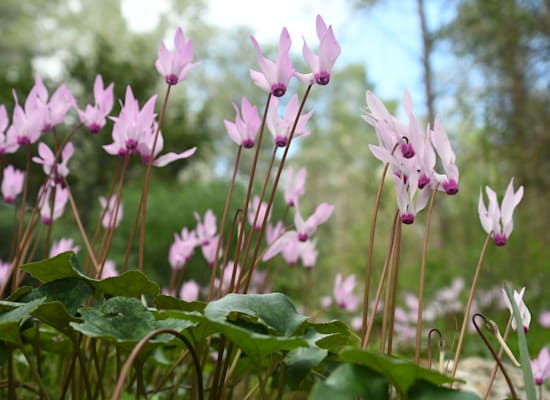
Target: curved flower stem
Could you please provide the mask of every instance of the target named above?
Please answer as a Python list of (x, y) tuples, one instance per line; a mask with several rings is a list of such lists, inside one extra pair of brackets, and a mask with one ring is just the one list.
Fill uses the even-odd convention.
[(469, 320), (469, 316), (473, 300), (483, 261), (491, 235), (488, 234), (483, 245), (476, 269), (475, 275), (472, 283), (471, 288), (467, 302), (464, 317), (462, 324), (461, 331), (458, 342), (455, 357), (452, 368), (451, 375), (454, 379), (456, 372), (466, 332), (467, 325)]
[(371, 317), (367, 325), (365, 337), (362, 343), (361, 349), (365, 349), (368, 345), (375, 318), (375, 315), (378, 308), (382, 290), (387, 274), (388, 266), (392, 259), (395, 248), (394, 243), (398, 221), (399, 211), (397, 211), (394, 217), (388, 250), (382, 271), (379, 283), (375, 297), (374, 305), (373, 309), (371, 313)]
[[(486, 400), (488, 397), (494, 382), (499, 365), (496, 363), (491, 373), (487, 387), (483, 395), (483, 400)], [(507, 340), (511, 329), (511, 324), (513, 319), (512, 315), (509, 319), (505, 329), (505, 332), (503, 338), (505, 342)], [(498, 358), (501, 359), (504, 352), (504, 347), (500, 346), (498, 353)]]
[[(444, 350), (445, 344), (443, 337), (440, 330), (436, 328), (429, 329), (428, 336), (427, 350), (428, 356), (428, 368), (432, 368), (432, 334), (437, 333), (439, 337), (439, 342), (438, 349), (439, 347), (440, 357)], [(442, 371), (442, 366), (440, 362), (440, 373), (444, 373)]]
[(228, 191), (219, 230), (219, 238), (216, 249), (214, 258), (214, 262), (210, 279), (208, 294), (207, 300), (209, 301), (212, 299), (216, 274), (217, 271), (219, 254), (221, 249), (227, 216), (233, 192), (235, 182), (240, 162), (240, 158), (242, 150), (242, 146), (239, 146), (237, 152), (232, 177)]
[(177, 331), (169, 328), (162, 328), (151, 332), (139, 341), (134, 348), (125, 363), (119, 375), (112, 399), (116, 400), (120, 399), (122, 392), (125, 379), (128, 374), (131, 367), (140, 352), (147, 342), (158, 335), (165, 333), (175, 336), (183, 342), (188, 349), (192, 357), (193, 362), (196, 374), (197, 381), (198, 399), (203, 400), (204, 394), (202, 375), (199, 358), (194, 348), (188, 339), (183, 335)]
[[(246, 195), (243, 210), (243, 218), (241, 227), (239, 232), (234, 259), (234, 264), (236, 267), (239, 263), (242, 245), (244, 238), (244, 234), (246, 222), (246, 217), (248, 214), (248, 209), (250, 201), (259, 155), (261, 145), (270, 103), (272, 96), (270, 92), (267, 99), (263, 114), (259, 132), (252, 166)], [(240, 289), (237, 285), (236, 290)]]
[(168, 84), (167, 87), (156, 130), (150, 155), (147, 166), (144, 185), (139, 205), (136, 214), (136, 221), (141, 211), (141, 218), (138, 260), (138, 270), (143, 272), (144, 254), (144, 243), (145, 227), (147, 203), (147, 198), (155, 153), (156, 148), (161, 128), (163, 124), (165, 114), (172, 85)]
[(428, 247), (428, 245), (433, 207), (436, 195), (438, 191), (439, 182), (434, 189), (431, 195), (427, 216), (425, 228), (425, 232), (422, 253), (422, 257), (419, 288), (417, 317), (416, 334), (415, 363), (419, 364), (420, 360), (422, 329), (423, 306), (424, 300), (424, 291), (426, 267)]
[(372, 271), (372, 258), (374, 246), (375, 231), (378, 213), (380, 206), (381, 197), (385, 179), (389, 165), (387, 162), (384, 167), (381, 179), (378, 188), (371, 221), (369, 239), (367, 254), (367, 261), (365, 271), (365, 281), (363, 303), (362, 328), (361, 333), (361, 348), (366, 349), (367, 323), (369, 306), (370, 286)]
[[(258, 237), (263, 238), (265, 231), (268, 217), (271, 211), (281, 174), (297, 127), (298, 122), (312, 87), (311, 83), (307, 88), (301, 102), (290, 133), (286, 147), (281, 158), (277, 172), (275, 177), (265, 213)], [(258, 240), (256, 243), (250, 264), (250, 268), (246, 276), (246, 280), (244, 284), (243, 293), (247, 293), (250, 282), (254, 269), (259, 251), (262, 241)]]
[(472, 316), (472, 321), (475, 328), (477, 332), (480, 336), (491, 353), (496, 362), (500, 368), (504, 376), (511, 393), (512, 398), (516, 400), (518, 399), (517, 395), (515, 391), (514, 386), (506, 370), (499, 357), (485, 336), (482, 332), (476, 321), (476, 317), (480, 317), (487, 323), (489, 322), (485, 316), (481, 314), (477, 313)]

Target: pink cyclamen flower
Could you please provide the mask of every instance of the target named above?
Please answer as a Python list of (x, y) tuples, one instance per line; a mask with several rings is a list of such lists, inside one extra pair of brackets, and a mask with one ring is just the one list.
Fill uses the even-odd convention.
[[(260, 198), (256, 195), (252, 200), (252, 202), (249, 207), (248, 216), (248, 220), (251, 225), (255, 222), (254, 229), (258, 231), (260, 230), (267, 211), (268, 206), (266, 202), (260, 202)], [(270, 219), (270, 213), (267, 217), (267, 221)], [(256, 214), (258, 215), (256, 219)]]
[(6, 134), (8, 143), (19, 146), (26, 146), (37, 142), (41, 135), (44, 124), (48, 116), (48, 109), (46, 105), (39, 101), (35, 92), (32, 89), (25, 102), (25, 108), (24, 110), (18, 102), (17, 97), (14, 92), (15, 102), (15, 106), (13, 111), (12, 124), (8, 129)]
[(535, 384), (541, 387), (546, 379), (550, 378), (550, 353), (547, 347), (543, 347), (539, 353), (537, 358), (531, 361), (531, 367)]
[(156, 68), (159, 73), (164, 76), (165, 80), (168, 85), (175, 85), (179, 82), (185, 80), (187, 74), (190, 69), (197, 65), (192, 63), (193, 57), (193, 50), (192, 39), (186, 40), (185, 35), (181, 27), (176, 30), (174, 41), (175, 48), (170, 52), (166, 47), (164, 41), (161, 41), (158, 53), (158, 57), (155, 63)]
[(77, 254), (80, 249), (80, 247), (75, 245), (73, 241), (73, 239), (67, 238), (63, 238), (53, 243), (50, 250), (49, 257), (53, 257), (62, 253), (69, 251), (72, 251)]
[(156, 127), (154, 108), (157, 96), (152, 96), (140, 110), (138, 101), (134, 97), (131, 87), (129, 85), (126, 90), (125, 101), (118, 117), (112, 117), (114, 124), (112, 133), (113, 143), (103, 146), (104, 150), (109, 154), (123, 156), (140, 154), (138, 148), (141, 142), (146, 140), (146, 135), (151, 133)]
[(180, 291), (179, 296), (183, 301), (190, 302), (197, 301), (199, 297), (200, 287), (198, 283), (192, 280), (185, 282), (182, 286)]
[(107, 200), (104, 196), (99, 197), (99, 202), (101, 206), (101, 215), (103, 215), (101, 223), (104, 229), (108, 229), (111, 230), (117, 227), (120, 223), (123, 217), (123, 206), (121, 201), (117, 206), (116, 196), (112, 196)]
[(349, 312), (353, 312), (357, 310), (360, 301), (359, 297), (354, 295), (353, 291), (356, 285), (355, 275), (353, 273), (345, 279), (343, 279), (342, 273), (338, 273), (335, 279), (333, 292), (334, 300), (338, 307), (344, 309)]
[(169, 252), (169, 260), (172, 270), (180, 270), (191, 258), (194, 252), (194, 250), (199, 243), (197, 236), (195, 231), (189, 231), (187, 228), (183, 228), (180, 235), (174, 233), (174, 241), (171, 246)]
[(11, 263), (9, 262), (3, 262), (1, 259), (0, 262), (0, 285), (3, 285), (6, 281), (8, 278), (9, 271), (11, 267)]
[[(518, 293), (515, 289), (513, 293), (514, 301), (516, 304), (520, 314), (524, 331), (526, 333), (528, 332), (531, 319), (531, 314), (529, 310), (525, 304), (523, 300), (523, 296), (525, 291), (525, 286)], [(502, 290), (504, 301), (512, 316), (512, 328), (517, 331), (517, 326), (515, 320), (513, 316), (513, 310), (512, 306), (504, 289)]]
[(418, 172), (413, 170), (414, 171), (407, 171), (408, 175), (402, 174), (403, 177), (394, 176), (397, 198), (398, 207), (400, 212), (400, 218), (403, 224), (413, 224), (416, 214), (425, 207), (429, 198), (430, 192), (429, 188), (426, 187), (420, 190), (418, 188)]
[(290, 59), (289, 53), (291, 45), (291, 40), (287, 29), (283, 28), (280, 36), (278, 54), (275, 62), (264, 57), (260, 47), (255, 38), (251, 35), (251, 41), (257, 52), (257, 59), (261, 72), (250, 70), (250, 76), (255, 85), (276, 97), (282, 97), (286, 92), (289, 80), (293, 75), (295, 71)]
[[(229, 261), (223, 270), (223, 275), (221, 278), (222, 289), (222, 293), (224, 293), (228, 290), (231, 285), (233, 274), (235, 274), (235, 282), (239, 278), (241, 271), (240, 265), (235, 265), (233, 261)], [(215, 288), (219, 288), (220, 283), (220, 279), (216, 277), (215, 282)]]
[(2, 195), (5, 202), (9, 204), (13, 203), (18, 195), (22, 192), (24, 181), (24, 171), (16, 170), (12, 165), (8, 165), (4, 170), (1, 188)]
[(278, 254), (281, 254), (284, 260), (291, 266), (295, 266), (300, 259), (303, 265), (306, 269), (310, 269), (314, 267), (317, 260), (318, 254), (316, 247), (316, 242), (311, 240), (300, 240), (297, 231), (288, 231), (280, 236), (271, 243), (262, 257), (263, 262), (272, 258)]
[(302, 74), (296, 73), (296, 77), (301, 81), (307, 84), (317, 83), (319, 85), (327, 85), (330, 80), (330, 76), (333, 66), (341, 51), (340, 47), (334, 35), (332, 26), (327, 26), (321, 16), (317, 14), (316, 23), (316, 30), (319, 41), (319, 47), (318, 51), (319, 55), (314, 54), (310, 49), (304, 38), (303, 55), (312, 72), (308, 74)]
[(115, 262), (112, 260), (107, 259), (104, 263), (100, 278), (103, 279), (114, 277), (118, 276), (119, 274), (115, 266)]
[(313, 214), (305, 220), (303, 219), (297, 206), (296, 209), (294, 220), (295, 227), (298, 234), (298, 239), (301, 241), (305, 241), (312, 236), (315, 232), (318, 226), (326, 222), (330, 218), (335, 206), (327, 203), (323, 203), (318, 206)]
[(540, 325), (545, 328), (550, 328), (550, 310), (545, 310), (547, 311), (542, 311), (539, 315), (538, 320)]
[(481, 223), (485, 231), (492, 236), (494, 241), (497, 246), (504, 246), (511, 234), (513, 229), (513, 212), (515, 208), (519, 203), (523, 196), (523, 186), (520, 186), (516, 192), (514, 192), (513, 183), (513, 177), (507, 188), (499, 209), (496, 193), (490, 187), (486, 186), (486, 192), (489, 200), (487, 209), (485, 206), (481, 190), (480, 192), (478, 207), (478, 211)]
[[(209, 240), (205, 245), (204, 242), (201, 246), (202, 253), (209, 266), (212, 267), (216, 260), (216, 252), (219, 240), (221, 240), (219, 235), (209, 238)], [(222, 254), (221, 249), (217, 257), (220, 258)]]
[(194, 215), (197, 221), (197, 225), (195, 230), (197, 237), (198, 243), (202, 246), (208, 245), (211, 240), (216, 236), (217, 230), (216, 217), (210, 208), (206, 212), (203, 220), (197, 212), (194, 212)]
[(38, 146), (39, 157), (33, 157), (32, 160), (38, 164), (42, 164), (44, 173), (48, 176), (52, 184), (61, 184), (67, 176), (69, 172), (68, 166), (68, 162), (74, 153), (74, 147), (72, 143), (68, 142), (63, 149), (61, 155), (62, 163), (57, 163), (55, 155), (45, 143), (41, 142)]
[(299, 170), (295, 173), (293, 169), (290, 165), (287, 169), (286, 180), (284, 187), (284, 194), (285, 200), (288, 206), (293, 207), (297, 204), (300, 197), (304, 194), (305, 190), (305, 183), (307, 172), (306, 168), (304, 167)]
[[(141, 157), (142, 162), (147, 165), (151, 157), (153, 155), (153, 160), (152, 165), (156, 167), (163, 167), (177, 160), (187, 158), (191, 156), (195, 153), (197, 148), (193, 147), (184, 151), (185, 152), (178, 153), (170, 152), (160, 156), (157, 155), (162, 151), (164, 144), (162, 132), (158, 131), (157, 141), (156, 146), (154, 142), (158, 126), (155, 122), (151, 130), (144, 132), (138, 145), (137, 150)], [(152, 154), (153, 146), (155, 147), (154, 153)]]
[(447, 194), (452, 195), (458, 193), (459, 187), (458, 188), (459, 172), (456, 163), (456, 157), (448, 139), (447, 135), (442, 126), (438, 118), (436, 116), (434, 123), (434, 128), (430, 133), (430, 139), (440, 159), (446, 174), (435, 174), (436, 179), (441, 183), (441, 187)]
[(106, 118), (113, 108), (114, 100), (114, 83), (110, 83), (105, 89), (102, 77), (98, 74), (95, 79), (93, 88), (95, 103), (93, 106), (90, 104), (86, 105), (85, 110), (78, 110), (80, 120), (88, 129), (90, 133), (97, 134), (104, 126), (106, 122)]
[[(299, 103), (297, 95), (293, 95), (288, 102), (285, 108), (284, 113), (282, 118), (279, 118), (278, 113), (279, 101), (276, 97), (271, 100), (271, 106), (267, 118), (267, 126), (274, 139), (275, 145), (279, 147), (286, 147), (290, 139), (293, 127), (299, 111)], [(311, 133), (305, 126), (309, 119), (311, 118), (313, 111), (308, 112), (308, 113), (300, 115), (293, 134), (293, 138), (301, 136), (307, 136)]]
[(234, 102), (233, 105), (236, 113), (235, 122), (224, 120), (225, 127), (229, 136), (236, 144), (241, 145), (245, 148), (251, 148), (254, 146), (256, 137), (261, 124), (261, 120), (256, 106), (252, 106), (247, 98), (243, 97), (241, 101), (241, 111)]
[(267, 243), (270, 244), (274, 243), (274, 242), (284, 234), (285, 230), (284, 224), (283, 221), (278, 221), (276, 225), (274, 225), (268, 224), (266, 228), (266, 232), (265, 234)]
[[(46, 225), (50, 225), (54, 220), (58, 219), (62, 215), (69, 198), (69, 193), (67, 188), (64, 188), (59, 185), (55, 185), (54, 187), (47, 185), (46, 187), (42, 186), (39, 192), (39, 199), (43, 199), (42, 204), (40, 209), (42, 222)], [(53, 200), (53, 210), (50, 206), (52, 196), (55, 196)]]

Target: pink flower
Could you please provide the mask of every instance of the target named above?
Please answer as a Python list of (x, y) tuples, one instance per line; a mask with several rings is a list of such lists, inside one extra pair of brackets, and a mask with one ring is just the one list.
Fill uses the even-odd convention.
[(104, 263), (100, 279), (104, 279), (118, 276), (119, 274), (117, 270), (116, 269), (114, 261), (107, 259)]
[(198, 283), (192, 280), (184, 283), (181, 288), (179, 295), (180, 298), (187, 302), (190, 302), (197, 301), (199, 297), (200, 287)]
[(321, 16), (317, 14), (316, 25), (317, 36), (320, 42), (318, 51), (319, 55), (315, 55), (309, 48), (304, 38), (303, 55), (312, 72), (308, 74), (302, 74), (296, 73), (297, 78), (301, 81), (307, 84), (313, 84), (314, 82), (320, 85), (327, 85), (330, 80), (330, 74), (336, 60), (340, 54), (341, 50), (333, 32), (332, 26), (327, 27)]
[(171, 246), (169, 252), (169, 260), (172, 270), (179, 270), (190, 260), (194, 252), (195, 247), (199, 244), (195, 231), (190, 231), (186, 228), (183, 228), (180, 235), (174, 233), (174, 241)]
[(284, 225), (282, 221), (278, 221), (276, 225), (274, 226), (270, 224), (267, 225), (266, 230), (266, 240), (268, 244), (271, 244), (285, 233), (285, 229)]
[(166, 47), (164, 41), (161, 41), (158, 53), (158, 57), (155, 63), (156, 68), (159, 73), (164, 76), (165, 80), (168, 85), (174, 85), (181, 81), (185, 80), (188, 71), (198, 64), (191, 63), (193, 56), (193, 48), (191, 39), (185, 41), (185, 36), (181, 27), (176, 30), (174, 41), (175, 48), (173, 51), (169, 51)]
[[(290, 99), (285, 109), (283, 118), (279, 118), (278, 113), (279, 100), (276, 98), (272, 99), (270, 109), (267, 118), (267, 126), (273, 137), (277, 147), (286, 147), (288, 143), (294, 123), (298, 115), (299, 107), (298, 95), (293, 95)], [(311, 111), (306, 114), (300, 115), (295, 130), (293, 137), (306, 136), (310, 135), (310, 131), (305, 128), (305, 125), (312, 115), (314, 111)]]
[(290, 59), (289, 53), (291, 45), (291, 40), (286, 28), (283, 28), (280, 36), (278, 54), (275, 62), (264, 57), (260, 47), (255, 38), (251, 35), (251, 40), (257, 52), (257, 59), (261, 72), (250, 70), (250, 76), (255, 85), (276, 97), (282, 97), (286, 92), (287, 86), (290, 79), (293, 75), (295, 71)]
[(459, 189), (458, 186), (459, 172), (456, 163), (456, 157), (454, 152), (452, 149), (446, 133), (440, 123), (439, 119), (436, 117), (434, 124), (434, 128), (430, 133), (430, 139), (441, 161), (441, 163), (446, 173), (445, 175), (439, 174), (435, 174), (436, 178), (441, 184), (443, 189), (447, 194), (452, 195), (457, 194)]
[[(239, 278), (241, 270), (239, 266), (235, 265), (233, 261), (229, 261), (226, 266), (224, 270), (223, 275), (221, 278), (222, 288), (222, 293), (225, 293), (229, 288), (231, 284), (233, 274), (235, 273), (235, 283)], [(218, 288), (220, 283), (220, 279), (216, 278), (215, 281), (215, 287)]]
[[(216, 260), (216, 251), (218, 243), (220, 239), (219, 235), (209, 238), (209, 240), (205, 245), (204, 242), (201, 246), (202, 253), (206, 260), (208, 265), (211, 267), (213, 266)], [(220, 258), (222, 254), (221, 250), (217, 258)]]
[(263, 261), (267, 261), (280, 253), (285, 261), (291, 266), (295, 266), (300, 259), (303, 265), (306, 269), (310, 269), (314, 267), (318, 256), (318, 252), (316, 249), (316, 242), (309, 240), (299, 240), (298, 233), (295, 231), (288, 231), (281, 236), (269, 245), (262, 258)]
[(494, 241), (497, 246), (504, 246), (512, 232), (513, 228), (513, 212), (515, 208), (519, 203), (523, 196), (523, 186), (520, 186), (516, 192), (514, 192), (513, 183), (513, 177), (507, 188), (499, 209), (496, 193), (490, 187), (486, 186), (486, 191), (489, 201), (488, 206), (486, 209), (483, 199), (482, 191), (480, 193), (478, 207), (478, 211), (481, 223), (485, 231), (492, 236)]
[[(52, 187), (48, 185), (46, 186), (42, 186), (38, 197), (43, 200), (40, 208), (42, 221), (45, 225), (50, 225), (55, 220), (59, 218), (63, 213), (69, 197), (68, 189), (64, 188), (59, 185)], [(55, 192), (55, 196), (53, 200), (53, 210), (50, 204), (52, 200), (49, 198), (54, 196)]]
[[(524, 332), (526, 333), (528, 332), (531, 319), (531, 314), (529, 310), (523, 301), (523, 297), (525, 290), (524, 286), (519, 293), (514, 289), (513, 297), (519, 311), (523, 326)], [(517, 326), (515, 320), (513, 317), (513, 310), (512, 306), (504, 289), (502, 289), (504, 300), (506, 305), (510, 312), (512, 316), (512, 328), (517, 331)]]
[(18, 195), (22, 192), (24, 180), (24, 175), (23, 171), (15, 170), (12, 165), (8, 165), (4, 170), (1, 188), (2, 193), (4, 201), (9, 204), (13, 203)]
[(550, 310), (545, 310), (547, 311), (542, 311), (539, 315), (539, 316), (538, 320), (540, 325), (545, 328), (550, 328)]
[(108, 201), (104, 196), (99, 197), (99, 202), (102, 209), (101, 213), (103, 216), (101, 223), (104, 229), (108, 229), (111, 230), (117, 227), (120, 223), (123, 217), (123, 206), (121, 201), (117, 208), (117, 202), (115, 196), (111, 196)]
[(533, 373), (533, 377), (536, 385), (541, 386), (543, 385), (546, 379), (550, 378), (550, 353), (547, 347), (543, 347), (539, 353), (537, 358), (531, 361), (531, 368)]
[(261, 124), (261, 120), (257, 110), (256, 106), (252, 106), (246, 97), (243, 97), (241, 103), (241, 112), (235, 103), (233, 104), (236, 114), (235, 122), (224, 120), (225, 127), (229, 136), (236, 144), (241, 145), (245, 148), (251, 148), (254, 146), (256, 137)]
[(57, 163), (55, 155), (45, 143), (41, 142), (38, 146), (39, 157), (33, 157), (32, 160), (38, 164), (42, 164), (44, 173), (48, 176), (52, 184), (56, 183), (61, 184), (69, 173), (68, 162), (74, 153), (74, 147), (72, 143), (68, 142), (63, 149), (61, 154), (62, 158), (62, 163)]
[(53, 243), (50, 250), (49, 257), (53, 257), (62, 253), (69, 251), (72, 251), (77, 254), (80, 249), (80, 247), (75, 245), (72, 239), (68, 238), (63, 238), (58, 241)]
[(326, 222), (330, 217), (334, 209), (334, 206), (327, 203), (323, 203), (318, 206), (313, 214), (305, 220), (303, 219), (297, 206), (294, 219), (295, 228), (296, 226), (297, 236), (300, 241), (305, 241), (312, 236), (315, 232), (318, 226)]
[[(254, 222), (256, 214), (258, 214), (254, 228), (254, 229), (258, 231), (260, 230), (267, 211), (268, 206), (266, 202), (260, 202), (260, 198), (256, 195), (252, 200), (252, 202), (249, 207), (248, 216), (248, 220), (251, 226)], [(266, 220), (269, 220), (270, 216), (269, 214)]]
[(398, 207), (400, 212), (400, 219), (405, 224), (413, 224), (416, 214), (425, 207), (429, 198), (430, 192), (428, 187), (418, 191), (418, 181), (419, 177), (417, 171), (410, 171), (410, 176), (403, 175), (403, 177), (394, 176), (397, 198)]
[(197, 221), (197, 225), (195, 230), (197, 237), (198, 241), (201, 246), (208, 245), (209, 243), (216, 235), (217, 230), (216, 217), (210, 208), (205, 214), (203, 221), (200, 216), (197, 212), (193, 212)]
[(42, 132), (50, 132), (54, 126), (63, 122), (68, 111), (72, 108), (76, 108), (76, 102), (73, 96), (64, 83), (56, 90), (48, 102), (48, 91), (39, 75), (35, 75), (35, 84), (28, 96), (32, 101), (36, 101), (35, 106), (40, 108), (45, 107), (47, 111), (43, 123)]
[[(162, 132), (159, 131), (155, 148), (152, 165), (158, 167), (163, 167), (177, 160), (187, 158), (193, 155), (197, 148), (193, 147), (183, 152), (179, 153), (170, 152), (158, 157), (156, 156), (163, 150), (163, 139)], [(137, 147), (138, 152), (140, 155), (143, 163), (146, 164), (149, 162), (154, 143), (155, 136), (157, 128), (157, 124), (155, 123), (150, 131), (144, 132), (140, 142)]]
[(8, 278), (8, 274), (11, 267), (11, 263), (9, 262), (3, 262), (1, 259), (0, 262), (0, 285), (3, 285), (6, 281)]
[(48, 117), (48, 109), (46, 105), (38, 101), (36, 94), (32, 89), (25, 102), (25, 111), (19, 104), (17, 98), (14, 94), (16, 104), (14, 108), (12, 122), (6, 133), (7, 137), (7, 141), (13, 150), (13, 145), (22, 146), (33, 144), (39, 139), (47, 117)]
[(299, 170), (295, 174), (293, 169), (290, 165), (287, 169), (286, 182), (284, 188), (284, 194), (285, 200), (288, 206), (293, 207), (297, 204), (300, 197), (304, 194), (305, 190), (305, 183), (307, 171), (304, 167)]
[(105, 89), (102, 77), (98, 74), (95, 79), (93, 89), (94, 93), (95, 105), (88, 104), (84, 111), (78, 110), (80, 120), (88, 129), (93, 134), (97, 134), (104, 126), (106, 122), (106, 118), (113, 108), (114, 98), (113, 89), (114, 91), (114, 83), (112, 83)]
[(359, 297), (355, 296), (353, 293), (356, 283), (355, 275), (353, 273), (344, 280), (341, 273), (337, 273), (334, 284), (333, 295), (335, 302), (338, 306), (340, 308), (344, 309), (349, 312), (353, 312), (357, 310), (360, 301)]

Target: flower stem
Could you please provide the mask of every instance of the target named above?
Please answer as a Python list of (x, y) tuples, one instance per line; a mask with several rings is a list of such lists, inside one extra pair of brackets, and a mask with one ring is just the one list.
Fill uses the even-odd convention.
[(424, 298), (424, 292), (426, 268), (428, 245), (433, 207), (439, 184), (438, 183), (432, 192), (426, 220), (425, 231), (422, 253), (422, 260), (421, 264), (419, 288), (417, 317), (416, 334), (415, 363), (419, 364), (420, 360), (422, 329), (423, 310)]
[(393, 338), (395, 317), (396, 301), (398, 285), (399, 269), (400, 265), (401, 245), (401, 225), (399, 222), (397, 225), (396, 242), (396, 248), (394, 272), (392, 293), (390, 313), (390, 317), (388, 335), (387, 355), (391, 355), (393, 348)]
[[(491, 373), (487, 387), (483, 395), (483, 400), (487, 399), (492, 387), (499, 367), (498, 363), (496, 363)], [(511, 324), (513, 317), (511, 316), (508, 321), (505, 331), (504, 336), (504, 341), (506, 341), (509, 335), (511, 328)], [(504, 351), (504, 347), (500, 346), (498, 353), (498, 358), (501, 359)]]
[(458, 342), (455, 357), (451, 371), (451, 375), (454, 379), (459, 361), (466, 332), (467, 325), (469, 320), (469, 316), (476, 288), (478, 282), (482, 264), (487, 248), (491, 236), (492, 235), (488, 234), (483, 245), (476, 269), (475, 275), (472, 283), (471, 288), (467, 302), (464, 317), (462, 324), (461, 331)]

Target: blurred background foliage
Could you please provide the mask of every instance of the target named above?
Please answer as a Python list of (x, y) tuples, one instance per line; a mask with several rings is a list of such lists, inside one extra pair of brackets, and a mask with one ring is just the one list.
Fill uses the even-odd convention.
[[(489, 248), (480, 286), (489, 288), (505, 279), (517, 286), (528, 286), (527, 297), (534, 312), (550, 308), (548, 262), (550, 208), (547, 204), (550, 196), (550, 0), (431, 0), (429, 4), (456, 10), (452, 18), (432, 27), (426, 22), (424, 0), (407, 0), (415, 7), (423, 53), (417, 55), (424, 72), (425, 93), (412, 97), (425, 99), (423, 120), (428, 122), (438, 113), (455, 146), (461, 173), (460, 195), (453, 197), (438, 196), (428, 262), (427, 295), (462, 275), (470, 283), (484, 237), (476, 212), (480, 186), (489, 185), (502, 194), (511, 176), (526, 187), (525, 196), (517, 211), (514, 233), (505, 249)], [(40, 0), (0, 1), (0, 103), (13, 110), (13, 90), (22, 100), (34, 83), (34, 73), (41, 73), (50, 92), (65, 81), (82, 107), (91, 99), (91, 90), (96, 73), (102, 73), (105, 82), (115, 81), (115, 98), (122, 99), (129, 84), (142, 105), (153, 93), (163, 97), (164, 86), (154, 67), (160, 38), (170, 38), (175, 28), (185, 20), (184, 33), (194, 41), (195, 58), (203, 64), (190, 72), (187, 82), (173, 89), (164, 128), (165, 148), (178, 152), (193, 146), (200, 147), (194, 157), (154, 171), (147, 218), (146, 272), (166, 286), (169, 278), (168, 250), (175, 232), (195, 226), (194, 210), (202, 215), (211, 207), (220, 218), (236, 150), (226, 136), (223, 120), (235, 118), (230, 102), (246, 96), (262, 110), (266, 97), (249, 82), (248, 67), (255, 68), (255, 54), (248, 40), (249, 32), (245, 26), (229, 31), (208, 25), (201, 17), (206, 3), (200, 0), (173, 0), (154, 30), (138, 33), (131, 31), (122, 13), (120, 0), (50, 0), (47, 7)], [(371, 212), (382, 167), (369, 153), (367, 145), (376, 141), (373, 130), (360, 119), (366, 89), (377, 90), (363, 64), (340, 65), (327, 88), (313, 91), (308, 108), (316, 109), (311, 124), (313, 135), (298, 140), (288, 162), (295, 167), (307, 166), (308, 174), (304, 213), (308, 214), (321, 201), (337, 205), (332, 219), (319, 232), (319, 262), (312, 272), (286, 266), (275, 287), (304, 300), (310, 313), (317, 309), (318, 297), (331, 294), (334, 275), (339, 271), (363, 276)], [(100, 146), (111, 141), (109, 124), (98, 137), (81, 132), (73, 138), (78, 151), (71, 162), (71, 181), (84, 221), (91, 235), (99, 215), (98, 196), (106, 194), (118, 160), (106, 154)], [(111, 258), (121, 264), (138, 202), (145, 169), (138, 160), (132, 163), (124, 195), (125, 219), (115, 236)], [(404, 229), (401, 288), (416, 294), (425, 214), (413, 225)], [(395, 208), (393, 187), (389, 183), (385, 188), (374, 257), (375, 265), (382, 265)], [(14, 217), (12, 208), (0, 204), (0, 258), (6, 260)], [(54, 228), (54, 239), (71, 236), (82, 245), (69, 212)], [(188, 277), (206, 282), (209, 269), (198, 254), (187, 269)], [(385, 7), (397, 0), (355, 0), (356, 12), (367, 13), (374, 7)], [(433, 62), (435, 56), (455, 60), (439, 71)], [(244, 187), (239, 185), (232, 205), (235, 210), (244, 199)], [(22, 169), (23, 154), (16, 154), (5, 158)], [(244, 182), (251, 160), (245, 156), (239, 182)], [(401, 110), (399, 99), (383, 99), (391, 110)], [(273, 213), (280, 216), (284, 207), (280, 201)], [(292, 89), (304, 93), (295, 82)]]

